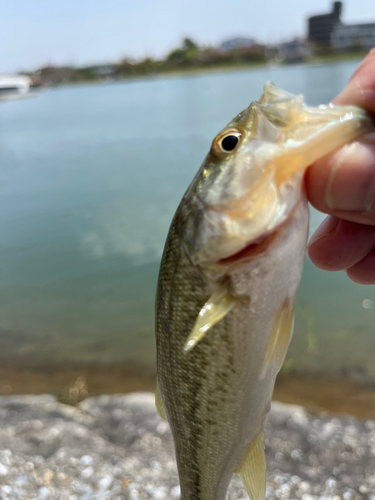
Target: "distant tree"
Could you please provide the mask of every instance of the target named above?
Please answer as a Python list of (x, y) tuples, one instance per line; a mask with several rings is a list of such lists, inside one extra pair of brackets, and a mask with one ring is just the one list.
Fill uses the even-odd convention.
[(175, 49), (169, 53), (167, 57), (167, 60), (174, 64), (178, 65), (184, 62), (185, 56), (185, 52), (181, 49)]
[(136, 64), (137, 74), (142, 74), (151, 75), (156, 73), (158, 69), (158, 62), (153, 60), (149, 56), (142, 61)]
[(117, 76), (121, 78), (122, 77), (128, 77), (133, 76), (137, 74), (136, 62), (127, 58), (124, 58), (118, 63), (117, 68)]
[(181, 48), (174, 49), (167, 57), (167, 61), (168, 61), (174, 65), (181, 66), (179, 65), (188, 66), (193, 66), (200, 62), (198, 57), (200, 50), (198, 46), (194, 41), (189, 38), (185, 38), (182, 42)]
[(184, 38), (182, 45), (182, 49), (186, 51), (193, 50), (199, 50), (199, 48), (198, 46), (192, 39), (188, 38)]

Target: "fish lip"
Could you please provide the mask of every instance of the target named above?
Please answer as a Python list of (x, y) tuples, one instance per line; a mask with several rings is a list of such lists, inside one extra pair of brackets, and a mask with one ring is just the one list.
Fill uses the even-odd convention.
[(242, 249), (235, 253), (216, 262), (221, 265), (227, 265), (251, 260), (259, 255), (265, 251), (270, 245), (276, 237), (279, 229), (279, 226), (267, 234), (261, 237), (251, 241), (244, 247)]

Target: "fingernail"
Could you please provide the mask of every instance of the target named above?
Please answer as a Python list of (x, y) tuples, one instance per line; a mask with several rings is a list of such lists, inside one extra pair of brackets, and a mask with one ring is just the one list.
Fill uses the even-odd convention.
[(366, 213), (366, 212), (373, 213), (375, 206), (375, 146), (370, 144), (366, 144), (355, 142), (344, 147), (336, 156), (335, 161), (327, 185), (325, 196), (326, 203), (330, 210)]
[(331, 216), (328, 216), (321, 224), (315, 232), (308, 243), (308, 248), (323, 237), (333, 234), (334, 232), (337, 228), (339, 224), (340, 220), (339, 218)]

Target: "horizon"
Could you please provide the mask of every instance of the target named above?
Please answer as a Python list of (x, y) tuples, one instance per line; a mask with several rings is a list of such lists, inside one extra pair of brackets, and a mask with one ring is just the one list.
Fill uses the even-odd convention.
[[(332, 2), (325, 0), (307, 0), (302, 4), (297, 0), (290, 0), (281, 7), (277, 0), (265, 0), (261, 3), (248, 0), (238, 0), (235, 7), (229, 6), (225, 0), (217, 0), (214, 10), (209, 0), (191, 0), (188, 7), (180, 0), (159, 0), (159, 6), (149, 0), (141, 0), (136, 4), (120, 0), (108, 0), (104, 7), (100, 0), (82, 1), (77, 5), (74, 0), (67, 0), (62, 4), (46, 4), (45, 0), (34, 0), (32, 5), (26, 0), (16, 0), (3, 6), (0, 22), (0, 59), (2, 63), (0, 74), (34, 71), (45, 66), (69, 66), (78, 67), (113, 63), (125, 58), (141, 60), (147, 57), (161, 59), (180, 44), (185, 37), (191, 38), (200, 46), (218, 45), (225, 40), (237, 37), (253, 38), (260, 44), (274, 44), (306, 36), (306, 23), (309, 16), (331, 12)], [(375, 10), (372, 0), (351, 0), (343, 3), (342, 21), (347, 24), (375, 21)]]

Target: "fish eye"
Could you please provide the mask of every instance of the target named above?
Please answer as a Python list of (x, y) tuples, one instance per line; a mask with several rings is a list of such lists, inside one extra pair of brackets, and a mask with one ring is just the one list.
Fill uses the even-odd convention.
[(234, 129), (230, 129), (225, 131), (220, 134), (216, 138), (213, 142), (212, 148), (212, 152), (217, 156), (221, 157), (225, 156), (235, 150), (240, 141), (241, 134), (238, 130)]
[(221, 142), (221, 146), (224, 151), (228, 151), (229, 152), (234, 150), (238, 143), (239, 139), (236, 135), (229, 135), (225, 137), (224, 137)]

